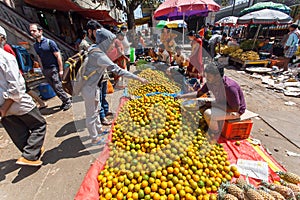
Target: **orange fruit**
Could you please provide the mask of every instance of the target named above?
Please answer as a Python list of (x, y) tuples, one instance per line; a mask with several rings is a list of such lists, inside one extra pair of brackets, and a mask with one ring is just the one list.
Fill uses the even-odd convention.
[(112, 196), (113, 195), (117, 194), (118, 190), (116, 188), (112, 188), (111, 191)]
[(150, 194), (151, 192), (151, 188), (147, 186), (147, 188), (146, 186), (144, 190), (145, 194)]
[(175, 198), (176, 197), (172, 194), (169, 194), (167, 199), (170, 200), (174, 200)]
[(109, 200), (112, 198), (112, 194), (111, 193), (107, 193), (105, 196), (106, 199)]
[(151, 190), (152, 192), (156, 192), (158, 189), (158, 187), (156, 183), (153, 183), (151, 186)]
[(139, 193), (135, 192), (132, 194), (132, 198), (135, 200), (136, 200), (140, 197), (138, 197), (138, 194)]
[(141, 186), (143, 188), (144, 188), (148, 186), (148, 181), (144, 180), (143, 179)]
[(153, 200), (160, 200), (160, 195), (157, 193), (156, 192), (153, 196)]
[(161, 182), (160, 188), (161, 187), (162, 189), (166, 189), (168, 187), (168, 183), (165, 181)]
[(123, 193), (120, 192), (118, 193), (116, 198), (118, 199), (116, 200), (123, 200)]
[(177, 194), (177, 190), (176, 187), (172, 187), (170, 191), (172, 195), (173, 193), (173, 195)]
[(240, 172), (238, 171), (234, 171), (234, 176), (235, 178), (239, 178), (240, 176)]
[(112, 188), (113, 184), (113, 182), (112, 181), (108, 181), (106, 186), (109, 188)]

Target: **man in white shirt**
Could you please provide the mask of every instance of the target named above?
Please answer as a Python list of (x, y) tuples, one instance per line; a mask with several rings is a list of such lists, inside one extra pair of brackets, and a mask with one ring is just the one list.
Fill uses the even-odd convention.
[[(128, 30), (126, 26), (122, 26), (121, 29), (121, 33), (122, 31), (124, 35), (124, 39), (122, 41), (123, 46), (124, 50), (124, 55), (128, 58), (130, 58), (130, 44), (126, 35)], [(130, 71), (130, 62), (127, 62), (127, 70)]]
[(158, 55), (158, 61), (165, 63), (168, 65), (170, 65), (171, 60), (169, 52), (166, 50), (164, 44), (160, 44), (159, 46)]
[(44, 150), (42, 146), (43, 144), (46, 132), (46, 122), (39, 111), (32, 99), (25, 91), (25, 81), (20, 72), (17, 61), (14, 56), (4, 51), (3, 48), (0, 48), (0, 107), (1, 123), (9, 135), (13, 142), (22, 153), (22, 155), (15, 164), (33, 166), (38, 166), (42, 165), (40, 158)]

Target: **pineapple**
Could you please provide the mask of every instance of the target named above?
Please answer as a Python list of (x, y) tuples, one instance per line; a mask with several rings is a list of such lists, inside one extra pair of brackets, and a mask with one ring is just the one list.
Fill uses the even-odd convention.
[(275, 198), (267, 192), (261, 189), (257, 190), (257, 192), (266, 200), (275, 200)]
[(233, 195), (229, 194), (227, 194), (225, 190), (221, 188), (219, 188), (218, 193), (218, 200), (238, 200), (238, 198)]
[(285, 198), (279, 193), (275, 191), (271, 190), (270, 190), (267, 188), (263, 186), (260, 186), (259, 189), (260, 190), (264, 191), (268, 193), (276, 199), (274, 200), (285, 200)]
[(238, 200), (238, 198), (233, 195), (229, 194), (225, 194), (223, 200)]
[(300, 183), (300, 176), (297, 175), (293, 173), (289, 172), (285, 172), (279, 171), (280, 172), (276, 172), (281, 178), (291, 183), (298, 184)]
[(233, 195), (239, 199), (239, 200), (243, 200), (244, 198), (244, 194), (243, 190), (236, 186), (235, 184), (227, 183), (224, 187), (226, 188), (228, 193)]
[(251, 200), (264, 200), (264, 197), (259, 194), (256, 190), (251, 188), (252, 187), (246, 186), (244, 186), (245, 194), (246, 197)]
[(270, 184), (264, 181), (262, 181), (262, 184), (269, 188), (270, 189), (277, 192), (281, 194), (284, 198), (292, 200), (296, 198), (295, 197), (293, 191), (289, 188), (285, 186), (281, 185), (274, 184), (272, 183)]
[(247, 185), (247, 181), (240, 176), (236, 181), (236, 185), (241, 188), (245, 188), (243, 187)]
[(292, 190), (296, 195), (296, 193), (300, 193), (300, 187), (297, 185), (292, 183), (286, 182), (281, 179), (280, 182), (282, 185), (287, 187), (291, 189), (292, 189)]

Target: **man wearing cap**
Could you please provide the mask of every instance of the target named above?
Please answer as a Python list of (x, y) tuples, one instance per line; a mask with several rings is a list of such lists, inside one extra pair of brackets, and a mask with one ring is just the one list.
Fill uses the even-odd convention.
[[(4, 50), (1, 41), (0, 50), (0, 112), (1, 122), (3, 126), (16, 146), (22, 153), (21, 157), (17, 160), (16, 164), (32, 166), (38, 166), (42, 165), (40, 158), (44, 150), (43, 145), (46, 132), (46, 122), (30, 96), (25, 91), (25, 81), (20, 72), (16, 58), (12, 55)], [(2, 27), (0, 27), (0, 38), (6, 37), (6, 33)]]
[(7, 39), (7, 37), (6, 32), (4, 28), (0, 26), (0, 47), (4, 49), (7, 52), (11, 54), (15, 57), (16, 57), (16, 54), (15, 53), (9, 44), (6, 43)]
[(43, 73), (47, 81), (51, 86), (54, 90), (58, 97), (61, 99), (62, 103), (60, 107), (63, 111), (70, 109), (72, 105), (71, 100), (63, 89), (61, 80), (63, 73), (63, 66), (61, 54), (56, 43), (54, 41), (47, 38), (43, 36), (43, 28), (38, 24), (34, 23), (29, 26), (31, 35), (37, 40), (34, 44), (34, 48), (39, 57), (41, 64)]
[(103, 139), (97, 135), (103, 132), (99, 114), (99, 94), (100, 90), (98, 84), (106, 69), (120, 76), (124, 76), (128, 78), (139, 80), (143, 83), (147, 83), (146, 79), (137, 76), (121, 68), (117, 65), (112, 62), (106, 54), (107, 50), (111, 48), (116, 37), (113, 33), (103, 28), (93, 31), (94, 36), (96, 39), (96, 44), (91, 46), (89, 52), (88, 58), (85, 71), (83, 76), (89, 78), (84, 81), (82, 81), (80, 91), (85, 102), (86, 116), (86, 126), (88, 130), (91, 139), (92, 145), (96, 145), (103, 144)]
[(290, 32), (287, 34), (289, 35), (287, 40), (285, 44), (284, 51), (285, 62), (284, 63), (284, 71), (287, 71), (288, 69), (288, 65), (291, 59), (294, 55), (298, 48), (298, 45), (300, 37), (300, 33), (298, 29), (298, 25), (296, 24), (291, 24), (289, 28)]

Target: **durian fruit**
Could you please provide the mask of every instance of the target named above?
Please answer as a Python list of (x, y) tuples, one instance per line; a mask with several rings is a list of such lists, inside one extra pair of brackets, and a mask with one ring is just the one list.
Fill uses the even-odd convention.
[(275, 191), (281, 194), (284, 198), (289, 199), (291, 200), (296, 199), (294, 194), (292, 190), (289, 188), (285, 186), (272, 183), (268, 183), (264, 181), (262, 181), (262, 185), (263, 185), (270, 189), (271, 190)]
[(276, 172), (282, 179), (287, 181), (291, 183), (298, 184), (300, 183), (300, 176), (299, 176), (296, 174), (289, 172), (277, 171), (279, 172)]

